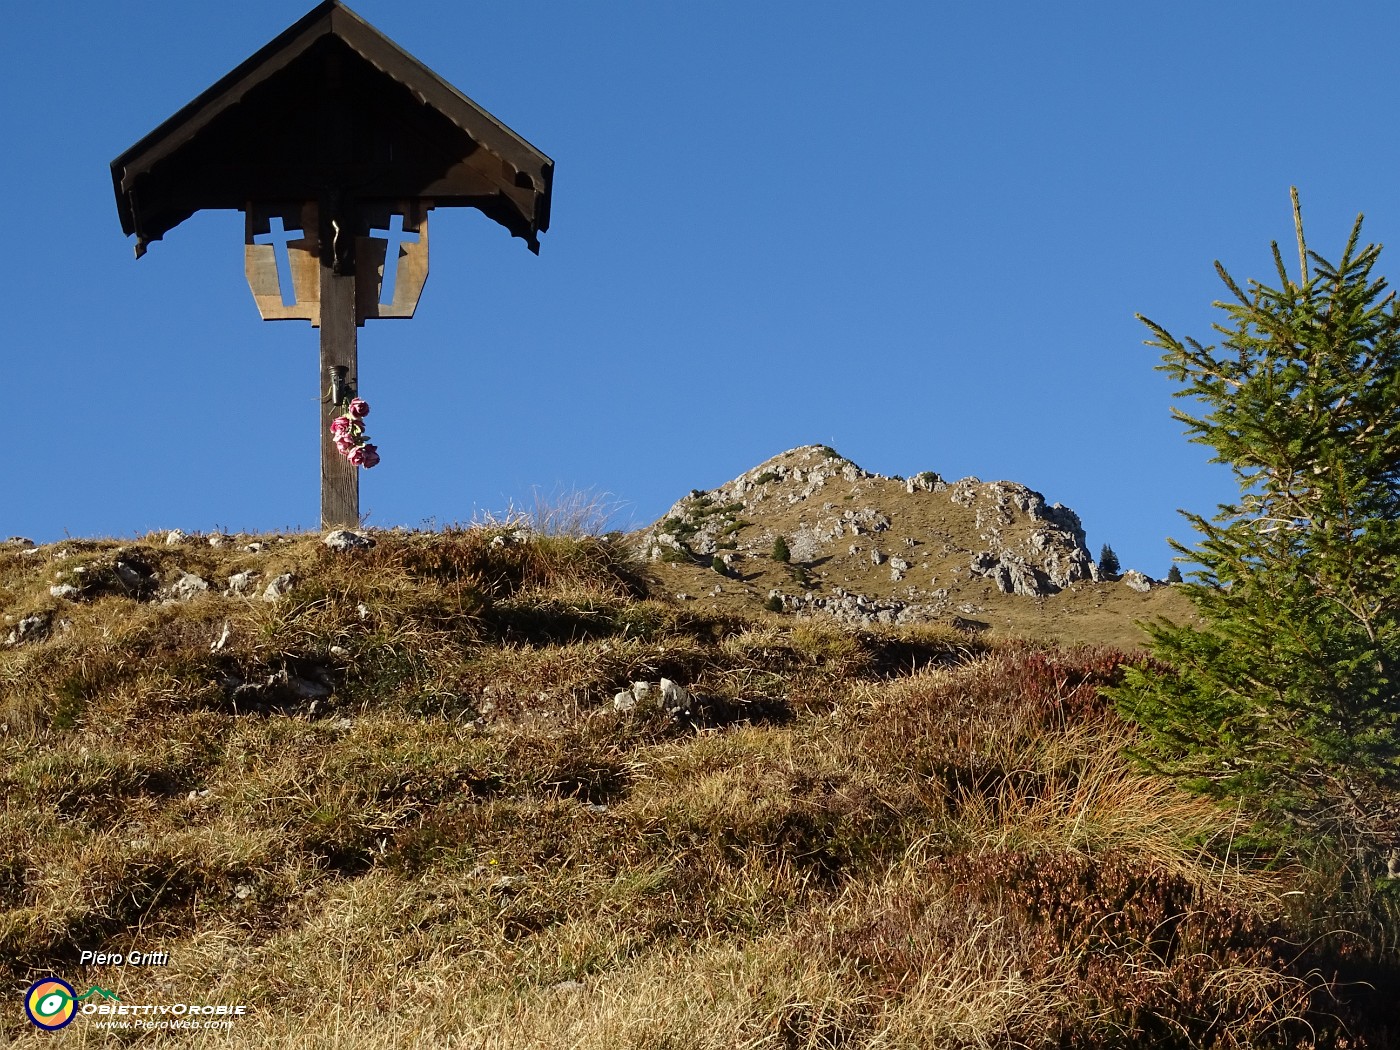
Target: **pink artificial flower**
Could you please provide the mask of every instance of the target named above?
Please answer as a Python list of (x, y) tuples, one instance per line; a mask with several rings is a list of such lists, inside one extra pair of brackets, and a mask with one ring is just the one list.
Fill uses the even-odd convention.
[(349, 432), (352, 426), (353, 420), (348, 416), (343, 415), (332, 419), (330, 426), (330, 433), (334, 436), (338, 437)]
[(364, 454), (362, 465), (367, 469), (374, 467), (380, 462), (380, 457), (374, 444), (367, 444), (361, 447)]
[(367, 451), (368, 446), (356, 446), (345, 456), (353, 466), (363, 466), (367, 457)]
[(347, 457), (357, 448), (357, 444), (354, 438), (345, 432), (335, 437), (334, 442), (339, 452)]
[(363, 399), (356, 397), (349, 402), (348, 409), (349, 415), (357, 419), (368, 415), (371, 407)]

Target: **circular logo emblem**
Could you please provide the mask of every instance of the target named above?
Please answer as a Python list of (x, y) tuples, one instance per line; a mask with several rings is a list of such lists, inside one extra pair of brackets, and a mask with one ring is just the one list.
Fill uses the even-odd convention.
[(72, 1021), (76, 1013), (76, 992), (69, 983), (51, 976), (34, 983), (26, 994), (25, 1002), (26, 1012), (31, 1022), (42, 1029), (52, 1031), (65, 1027)]

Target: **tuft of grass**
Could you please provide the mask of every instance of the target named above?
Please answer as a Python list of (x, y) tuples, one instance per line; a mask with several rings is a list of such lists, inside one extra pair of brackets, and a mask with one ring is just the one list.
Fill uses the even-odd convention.
[(478, 514), (471, 524), (475, 527), (504, 532), (520, 531), (541, 536), (577, 540), (603, 536), (614, 530), (614, 523), (624, 507), (609, 493), (591, 489), (559, 489), (547, 494), (535, 487), (528, 505), (517, 507), (512, 500), (504, 512), (485, 512)]

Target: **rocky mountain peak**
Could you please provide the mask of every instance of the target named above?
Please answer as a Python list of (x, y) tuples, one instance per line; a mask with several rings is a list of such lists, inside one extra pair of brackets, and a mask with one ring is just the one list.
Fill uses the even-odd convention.
[(635, 536), (637, 550), (688, 598), (754, 602), (798, 613), (822, 613), (855, 623), (939, 620), (984, 611), (984, 597), (1044, 598), (1098, 577), (1078, 514), (1020, 483), (967, 477), (951, 482), (929, 470), (905, 478), (871, 473), (827, 446), (810, 444), (781, 453), (712, 490), (694, 490), (671, 507), (664, 518)]

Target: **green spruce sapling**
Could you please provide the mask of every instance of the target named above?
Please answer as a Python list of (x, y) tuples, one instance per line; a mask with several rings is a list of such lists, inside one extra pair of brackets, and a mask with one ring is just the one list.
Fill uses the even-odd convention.
[(1210, 446), (1235, 475), (1240, 497), (1211, 519), (1186, 513), (1200, 537), (1194, 549), (1172, 542), (1203, 568), (1185, 590), (1205, 621), (1201, 628), (1163, 623), (1150, 628), (1154, 655), (1170, 669), (1132, 669), (1115, 695), (1121, 710), (1144, 729), (1139, 757), (1213, 795), (1236, 797), (1316, 837), (1366, 845), (1371, 856), (1400, 843), (1400, 816), (1394, 803), (1400, 783), (1400, 371), (1400, 319), (1395, 296), (1375, 271), (1380, 247), (1359, 247), (1360, 216), (1336, 264), (1307, 249), (1294, 190), (1300, 274), (1291, 278), (1275, 243), (1276, 288), (1252, 281), (1242, 289), (1218, 262), (1216, 267), (1234, 301), (1216, 304), (1226, 313), (1219, 347), (1180, 340), (1144, 317), (1167, 374), (1183, 385), (1175, 396), (1193, 398), (1202, 415), (1173, 410), (1195, 442)]

